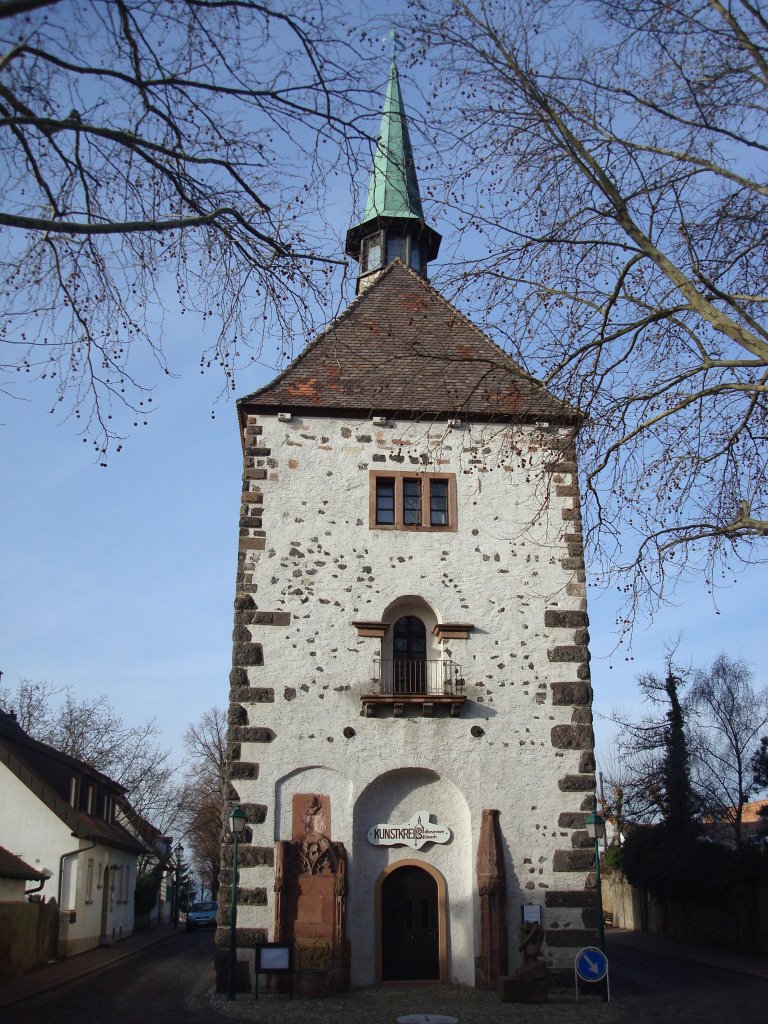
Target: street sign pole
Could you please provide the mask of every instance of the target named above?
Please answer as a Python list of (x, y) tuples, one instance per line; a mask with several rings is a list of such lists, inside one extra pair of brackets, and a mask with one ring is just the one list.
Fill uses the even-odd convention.
[(606, 1001), (610, 1002), (610, 988), (608, 960), (604, 952), (596, 947), (585, 947), (578, 952), (574, 964), (574, 974), (576, 997), (577, 1001), (579, 997), (579, 980), (591, 985), (597, 984), (605, 979)]

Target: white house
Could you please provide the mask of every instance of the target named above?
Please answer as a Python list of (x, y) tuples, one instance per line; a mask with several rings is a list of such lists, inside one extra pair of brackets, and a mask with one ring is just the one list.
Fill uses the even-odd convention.
[(134, 922), (134, 893), (137, 857), (145, 849), (115, 818), (116, 803), (125, 792), (117, 783), (82, 762), (28, 736), (12, 716), (0, 711), (0, 845), (41, 873), (51, 872), (40, 891), (42, 899), (54, 898), (59, 908), (58, 956), (70, 956), (132, 934)]
[[(295, 943), (298, 968), (325, 970), (330, 989), (393, 980), (443, 980), (491, 988), (518, 964), (518, 932), (523, 914), (543, 925), (545, 961), (553, 977), (570, 981), (575, 950), (596, 939), (594, 858), (583, 820), (596, 807), (586, 601), (574, 439), (580, 420), (576, 410), (552, 396), (431, 287), (425, 275), (441, 237), (425, 223), (397, 77), (393, 64), (365, 216), (347, 235), (347, 252), (361, 264), (357, 299), (270, 384), (238, 402), (244, 461), (229, 725), (229, 800), (244, 807), (249, 824), (240, 846), (237, 942), (242, 960), (251, 959), (249, 948), (268, 939)], [(227, 911), (217, 936), (220, 985), (226, 973)], [(224, 887), (231, 879), (232, 845), (224, 845)]]

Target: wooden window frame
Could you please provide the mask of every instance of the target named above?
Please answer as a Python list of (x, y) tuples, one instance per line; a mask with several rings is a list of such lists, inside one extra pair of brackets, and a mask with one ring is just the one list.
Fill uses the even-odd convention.
[[(381, 470), (369, 470), (369, 529), (445, 533), (455, 532), (457, 528), (457, 500), (456, 475), (452, 473), (431, 472), (427, 473)], [(404, 483), (406, 479), (418, 479), (421, 484), (421, 524), (405, 524), (404, 519)], [(394, 523), (377, 523), (377, 483), (379, 479), (394, 480)], [(448, 513), (448, 525), (432, 525), (431, 520), (431, 481), (447, 481)]]

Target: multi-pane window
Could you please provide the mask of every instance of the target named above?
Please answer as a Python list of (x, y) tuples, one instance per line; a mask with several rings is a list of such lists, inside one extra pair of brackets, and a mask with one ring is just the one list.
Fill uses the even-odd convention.
[(456, 530), (456, 482), (454, 474), (421, 474), (417, 476), (402, 472), (380, 473), (371, 471), (371, 504), (370, 525), (374, 528), (441, 530)]

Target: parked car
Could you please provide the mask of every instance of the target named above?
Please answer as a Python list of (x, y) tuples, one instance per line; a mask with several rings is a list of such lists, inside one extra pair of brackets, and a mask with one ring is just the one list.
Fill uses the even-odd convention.
[(186, 929), (191, 930), (204, 927), (216, 927), (218, 904), (216, 901), (210, 901), (191, 904), (186, 915)]

